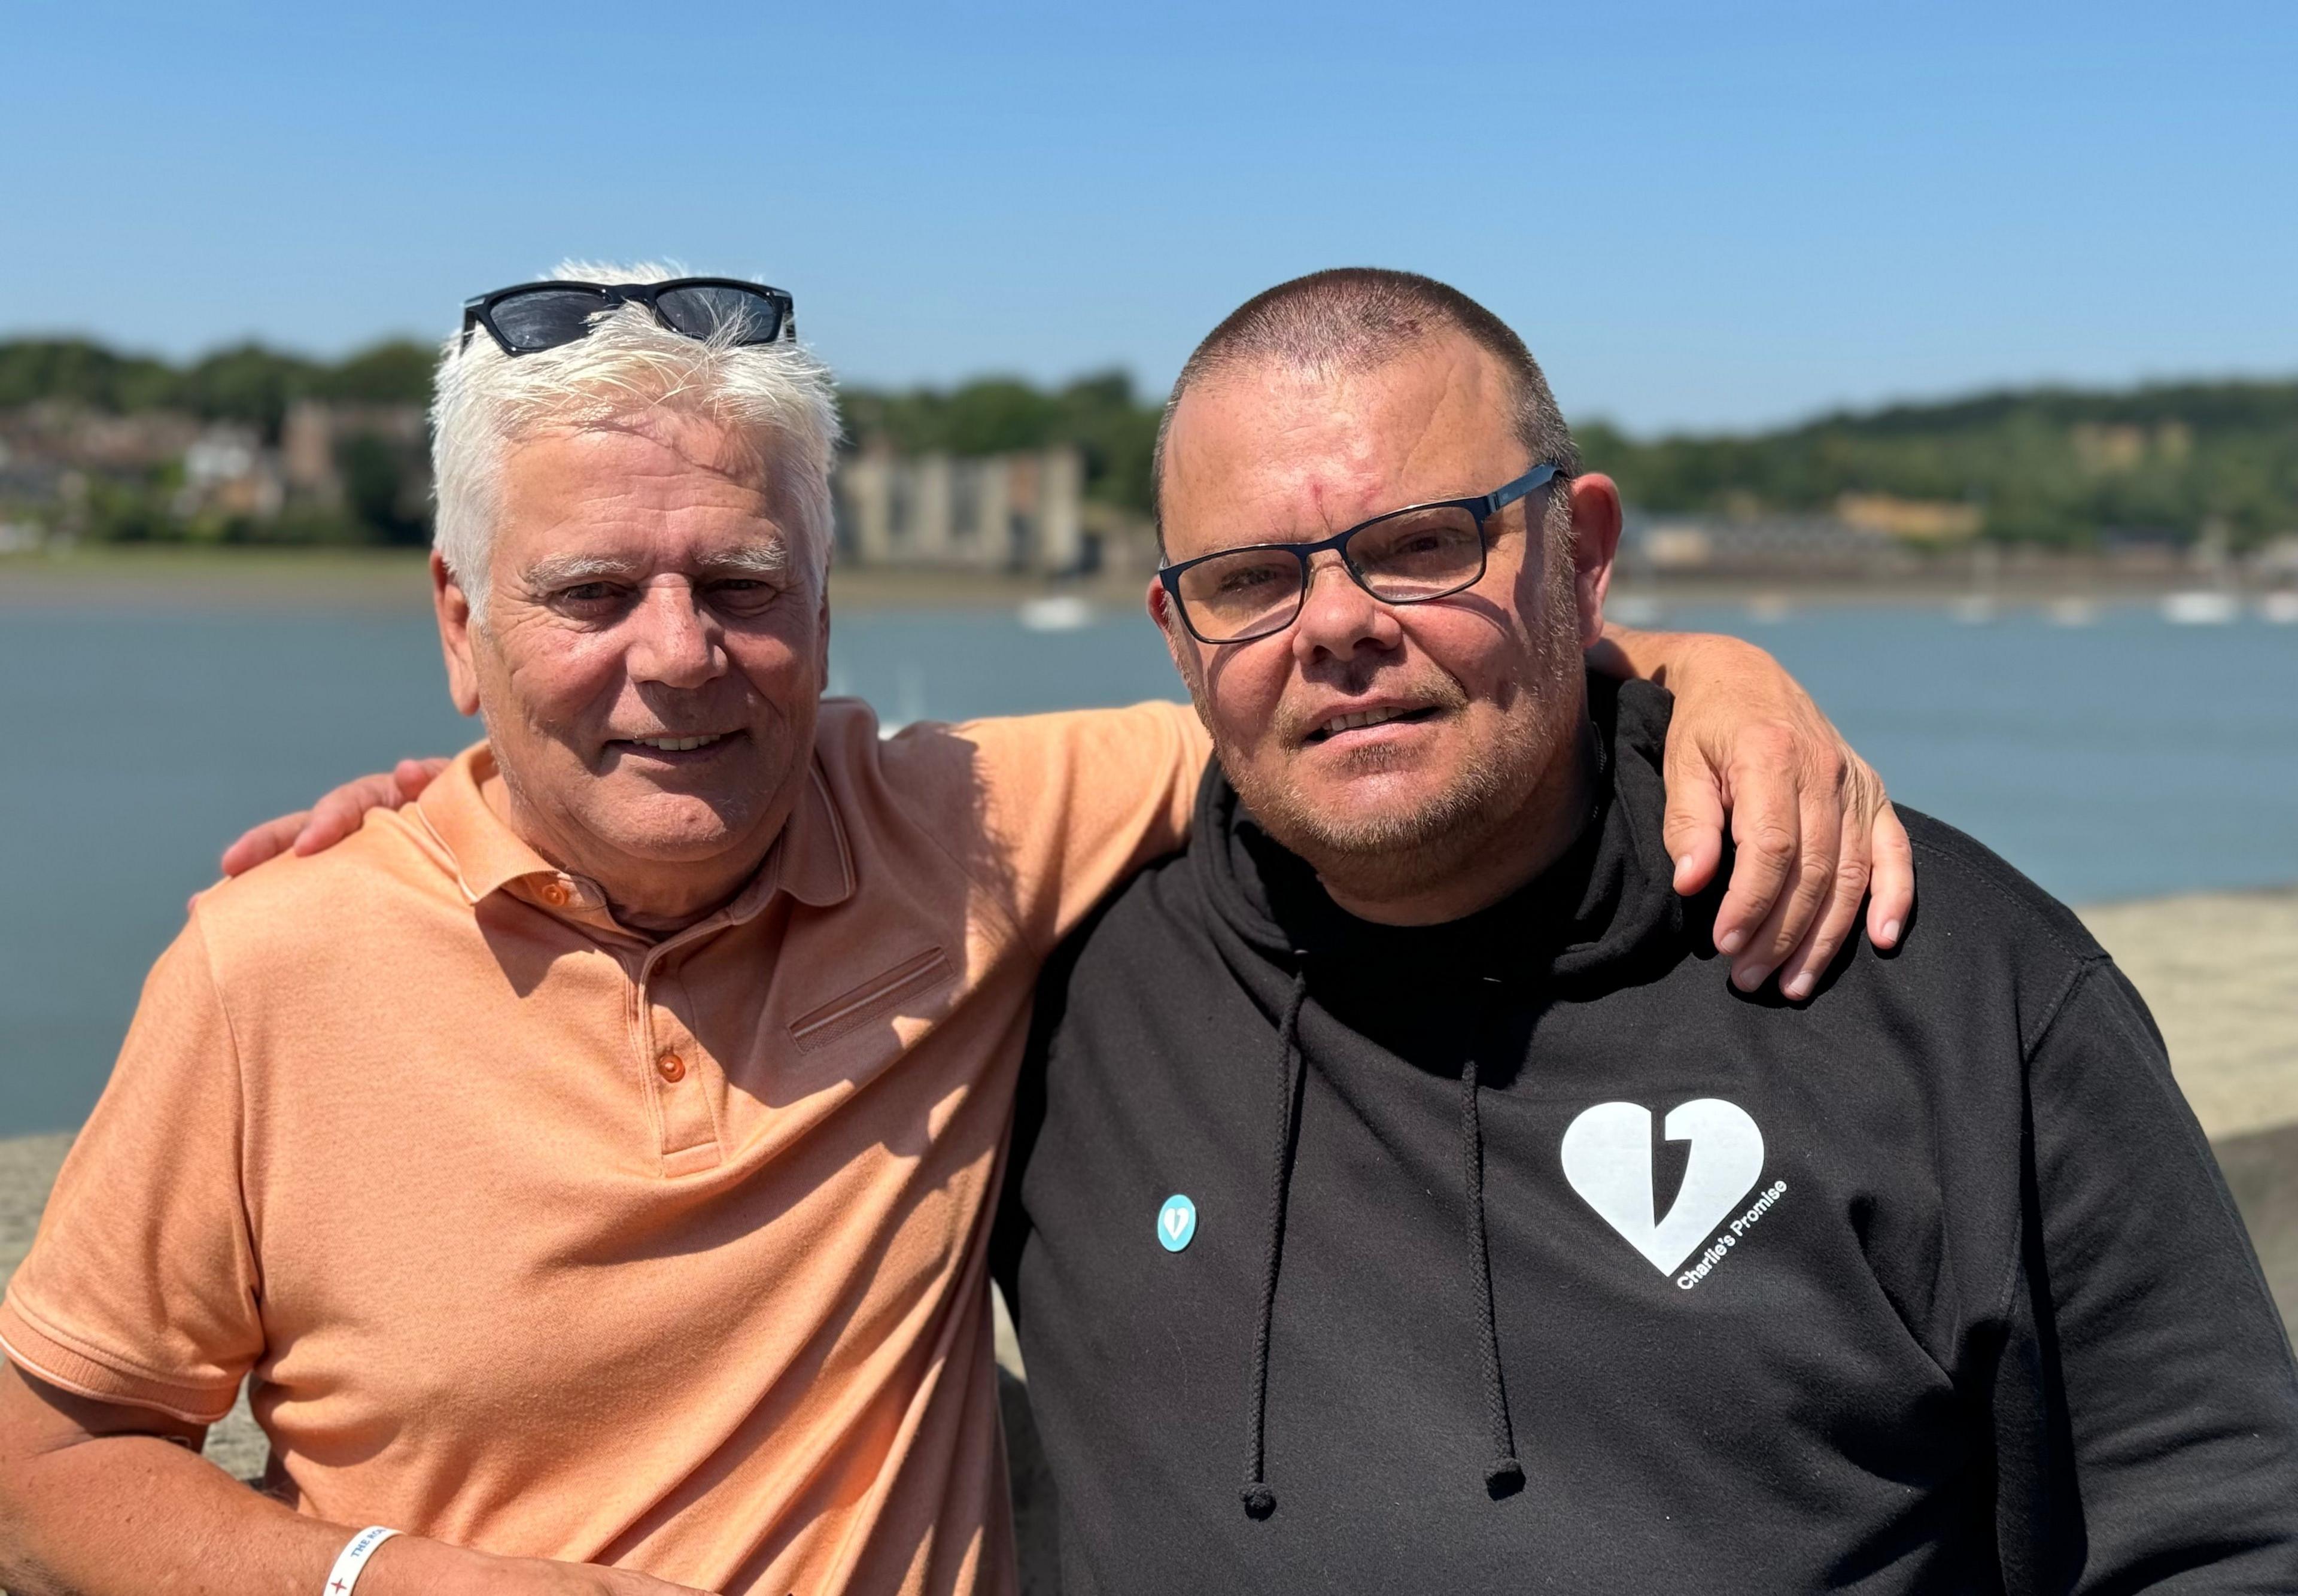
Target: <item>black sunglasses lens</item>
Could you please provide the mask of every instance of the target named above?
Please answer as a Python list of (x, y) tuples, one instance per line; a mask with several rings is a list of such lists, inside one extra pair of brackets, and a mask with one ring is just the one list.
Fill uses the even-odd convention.
[(723, 285), (695, 285), (665, 289), (655, 300), (657, 311), (666, 324), (680, 333), (697, 339), (715, 339), (739, 345), (773, 343), (781, 335), (784, 307), (780, 301), (755, 291)]
[(565, 344), (584, 336), (589, 330), (589, 318), (608, 307), (604, 297), (597, 293), (559, 288), (541, 288), (499, 300), (490, 311), (495, 327), (510, 347), (521, 352), (534, 352)]

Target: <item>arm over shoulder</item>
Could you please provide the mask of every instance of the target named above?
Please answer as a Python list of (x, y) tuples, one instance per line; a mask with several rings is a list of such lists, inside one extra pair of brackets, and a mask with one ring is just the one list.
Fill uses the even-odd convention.
[(10, 1359), (46, 1384), (99, 1401), (158, 1410), (193, 1424), (213, 1423), (229, 1410), (243, 1376), (262, 1352), (259, 1274), (243, 1187), (243, 1095), (229, 1019), (214, 980), (196, 908), (192, 922), (153, 969), (111, 1081), (59, 1174), (33, 1248), (0, 1303), (0, 1338)]
[(2011, 1589), (2129, 1590), (2168, 1583), (2189, 1591), (2298, 1591), (2298, 1368), (2244, 1229), (2202, 1131), (2178, 1091), (2161, 1038), (2135, 988), (2103, 957), (2087, 965), (2029, 1060), (2029, 1151), (2025, 1179), (2028, 1240), (2008, 1318), (2012, 1332), (1996, 1377), (1999, 1539)]
[(1210, 741), (1193, 712), (1185, 705), (1153, 700), (1120, 709), (1083, 711), (976, 721), (954, 728), (956, 737), (973, 745), (984, 815), (1022, 932), (1041, 954), (1049, 951), (1104, 894), (1143, 865), (1184, 845), (1198, 783), (1211, 753)]

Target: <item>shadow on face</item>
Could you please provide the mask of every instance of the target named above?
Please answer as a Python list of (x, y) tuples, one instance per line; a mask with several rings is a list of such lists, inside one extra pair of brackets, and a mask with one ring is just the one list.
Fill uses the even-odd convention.
[(484, 616), (474, 616), (459, 585), (434, 562), (442, 636), (457, 707), (483, 715), (520, 833), (560, 865), (597, 878), (618, 903), (641, 904), (748, 875), (773, 845), (806, 773), (826, 666), (827, 603), (807, 534), (776, 501), (772, 460), (715, 422), (658, 413), (624, 424), (550, 432), (507, 447)]
[[(1404, 880), (1457, 870), (1492, 845), (1497, 831), (1530, 824), (1585, 713), (1580, 653), (1600, 629), (1601, 594), (1617, 532), (1617, 500), (1608, 480), (1586, 476), (1553, 484), (1500, 511), (1485, 525), (1485, 573), (1467, 591), (1419, 603), (1384, 603), (1358, 584), (1334, 551), (1315, 556), (1298, 617), (1282, 632), (1250, 641), (1208, 646), (1188, 633), (1161, 586), (1152, 585), (1149, 603), (1239, 795), (1264, 827), (1328, 878)], [(1487, 494), (1533, 466), (1516, 426), (1516, 393), (1501, 364), (1465, 336), (1443, 331), (1400, 350), (1394, 359), (1361, 371), (1306, 371), (1274, 360), (1220, 368), (1185, 392), (1170, 424), (1161, 485), (1169, 562), (1259, 542), (1316, 542), (1404, 506)]]

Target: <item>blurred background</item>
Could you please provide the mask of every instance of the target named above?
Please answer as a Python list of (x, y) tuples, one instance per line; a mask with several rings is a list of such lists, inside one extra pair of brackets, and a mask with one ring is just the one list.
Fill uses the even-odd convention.
[[(1967, 828), (2084, 912), (2149, 996), (2290, 1308), (2298, 1271), (2298, 15), (2286, 6), (1734, 4), (1578, 8), (1355, 5), (609, 7), (554, 4), (13, 6), (0, 50), (0, 1137), (69, 1131), (100, 1090), (143, 976), (233, 834), (354, 773), (472, 740), (446, 702), (419, 558), (429, 533), (424, 409), (431, 355), (469, 294), (546, 274), (558, 260), (662, 258), (790, 288), (803, 332), (839, 373), (850, 448), (840, 470), (834, 689), (869, 697), (889, 723), (1178, 695), (1138, 597), (1150, 565), (1146, 471), (1159, 401), (1194, 340), (1261, 287), (1319, 266), (1372, 262), (1433, 273), (1491, 304), (1542, 358), (1592, 466), (1616, 475), (1633, 509), (1614, 612), (1628, 622), (1743, 633), (1798, 671), (1904, 799)], [(0, 1158), (0, 1273), (21, 1247), (63, 1137), (47, 1134)]]

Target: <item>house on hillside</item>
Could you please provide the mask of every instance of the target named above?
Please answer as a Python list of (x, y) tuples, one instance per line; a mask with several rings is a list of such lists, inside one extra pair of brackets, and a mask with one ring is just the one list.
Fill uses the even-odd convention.
[(970, 458), (938, 453), (904, 456), (880, 445), (843, 459), (834, 478), (839, 557), (854, 566), (955, 569), (1059, 576), (1090, 573), (1102, 565), (1102, 539), (1087, 526), (1083, 497), (1084, 459), (1070, 447)]

